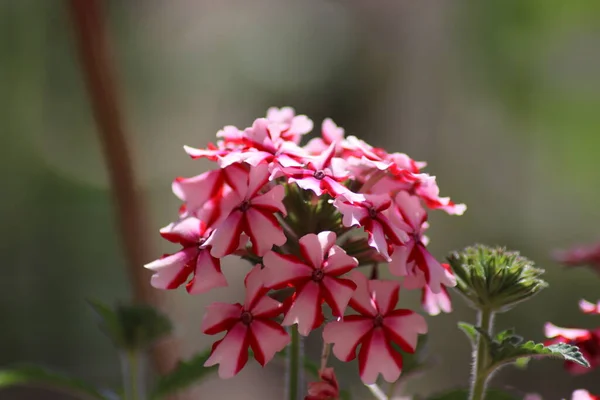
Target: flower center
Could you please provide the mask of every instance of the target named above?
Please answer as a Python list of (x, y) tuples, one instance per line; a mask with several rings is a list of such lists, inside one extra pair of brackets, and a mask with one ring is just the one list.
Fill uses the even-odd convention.
[(249, 200), (244, 200), (240, 205), (239, 207), (240, 211), (245, 212), (249, 209), (251, 205)]
[(322, 170), (318, 170), (314, 172), (314, 178), (318, 180), (322, 180), (325, 176), (325, 172)]
[(375, 328), (380, 327), (384, 324), (383, 323), (384, 318), (381, 314), (377, 314), (373, 320), (373, 325)]
[(312, 280), (316, 282), (320, 282), (322, 281), (324, 277), (324, 273), (322, 269), (315, 269), (312, 273)]
[(369, 207), (368, 211), (370, 219), (376, 219), (377, 217), (378, 212), (377, 211), (374, 207)]
[(205, 243), (207, 239), (205, 238), (199, 238), (197, 244), (198, 248), (200, 248), (201, 249), (204, 244)]
[(242, 312), (240, 319), (242, 323), (246, 325), (250, 325), (253, 320), (253, 317), (251, 313), (247, 311), (243, 311), (245, 312)]

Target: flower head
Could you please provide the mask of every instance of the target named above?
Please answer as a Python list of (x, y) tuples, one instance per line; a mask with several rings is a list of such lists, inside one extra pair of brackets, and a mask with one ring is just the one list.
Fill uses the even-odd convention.
[(577, 346), (585, 359), (589, 362), (590, 368), (585, 367), (576, 363), (569, 361), (565, 361), (565, 368), (571, 373), (575, 375), (585, 374), (594, 368), (600, 366), (600, 328), (593, 330), (584, 329), (562, 328), (556, 326), (550, 323), (546, 323), (545, 328), (545, 336), (551, 339), (544, 343), (547, 345), (558, 343), (566, 343), (572, 345)]
[(246, 364), (248, 357), (248, 348), (252, 349), (255, 359), (263, 366), (288, 344), (290, 338), (284, 329), (273, 319), (282, 313), (282, 304), (265, 295), (268, 290), (262, 285), (261, 266), (257, 265), (248, 274), (245, 279), (246, 293), (244, 304), (214, 303), (208, 307), (202, 323), (201, 329), (205, 334), (213, 335), (226, 331), (226, 335), (220, 340), (213, 344), (210, 356), (204, 365), (209, 366), (219, 364), (219, 377), (224, 378), (230, 378), (237, 374)]
[(342, 320), (331, 322), (324, 327), (323, 338), (326, 343), (333, 343), (333, 354), (342, 361), (350, 361), (356, 357), (355, 353), (359, 345), (359, 371), (362, 381), (366, 384), (373, 384), (380, 373), (387, 382), (394, 382), (399, 378), (402, 368), (402, 355), (393, 348), (393, 344), (410, 353), (414, 353), (417, 343), (418, 335), (427, 333), (427, 325), (423, 317), (409, 310), (395, 308), (398, 301), (399, 291), (398, 283), (391, 281), (372, 280), (368, 281), (364, 275), (355, 271), (351, 276), (357, 286), (356, 290), (349, 304), (351, 308), (357, 311), (359, 315), (347, 315)]
[(590, 245), (583, 245), (572, 248), (568, 250), (558, 251), (554, 253), (554, 256), (557, 261), (568, 266), (589, 266), (597, 272), (600, 273), (600, 243)]

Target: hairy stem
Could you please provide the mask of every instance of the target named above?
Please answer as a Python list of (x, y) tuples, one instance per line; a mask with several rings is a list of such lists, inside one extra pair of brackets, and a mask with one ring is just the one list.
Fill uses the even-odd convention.
[(300, 390), (299, 382), (299, 378), (301, 366), (300, 347), (300, 336), (296, 325), (293, 325), (290, 329), (291, 340), (288, 351), (288, 367), (287, 371), (288, 377), (287, 398), (290, 400), (300, 400), (299, 392)]
[(320, 362), (320, 368), (319, 372), (321, 372), (327, 367), (327, 363), (331, 350), (331, 344), (323, 342), (323, 346), (322, 351)]
[[(487, 343), (481, 334), (479, 334), (475, 351), (474, 350), (473, 368), (470, 391), (469, 400), (483, 400), (485, 397), (486, 386), (489, 375), (489, 371), (487, 369), (489, 363), (488, 354), (489, 356), (489, 351)], [(493, 323), (494, 314), (492, 310), (483, 309), (478, 311), (478, 325), (482, 330), (486, 332), (491, 336)]]

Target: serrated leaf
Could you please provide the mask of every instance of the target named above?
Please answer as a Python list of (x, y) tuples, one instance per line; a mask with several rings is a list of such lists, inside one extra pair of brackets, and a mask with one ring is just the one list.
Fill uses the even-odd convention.
[(217, 370), (217, 366), (205, 367), (204, 364), (210, 355), (210, 349), (195, 356), (187, 361), (181, 361), (172, 372), (159, 378), (155, 387), (151, 392), (150, 398), (157, 400), (176, 393), (190, 387)]
[(140, 349), (169, 334), (172, 329), (172, 324), (168, 318), (153, 307), (146, 305), (134, 305), (130, 306), (118, 305), (114, 310), (107, 306), (97, 301), (88, 301), (100, 318), (100, 326), (103, 332), (112, 340), (116, 347), (130, 351)]
[(458, 324), (458, 328), (464, 332), (472, 344), (475, 345), (477, 341), (477, 330), (475, 326), (471, 324), (464, 322), (459, 322)]
[[(426, 400), (465, 400), (469, 398), (469, 389), (454, 389), (449, 391), (433, 395)], [(488, 389), (486, 393), (485, 400), (521, 400), (521, 398), (508, 392), (497, 389)]]
[(5, 388), (18, 385), (38, 385), (51, 387), (63, 391), (81, 396), (88, 399), (94, 399), (107, 400), (115, 398), (109, 393), (104, 393), (90, 384), (80, 379), (73, 377), (37, 366), (22, 365), (13, 368), (0, 370), (0, 388)]
[(585, 367), (589, 367), (589, 363), (583, 356), (579, 349), (575, 346), (563, 343), (554, 344), (549, 346), (532, 341), (528, 341), (523, 343), (515, 344), (506, 341), (500, 345), (497, 341), (492, 349), (492, 363), (497, 366), (517, 360), (524, 357), (533, 358), (539, 358), (546, 357), (563, 359), (569, 361), (574, 362)]

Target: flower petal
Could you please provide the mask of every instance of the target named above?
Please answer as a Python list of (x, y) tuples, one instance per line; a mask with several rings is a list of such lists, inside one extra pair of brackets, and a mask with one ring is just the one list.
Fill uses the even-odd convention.
[(227, 286), (227, 282), (225, 276), (221, 273), (220, 260), (211, 256), (209, 251), (206, 249), (199, 251), (193, 278), (186, 286), (188, 293), (193, 294), (198, 294), (205, 293), (214, 288)]
[(203, 366), (207, 367), (219, 364), (218, 374), (221, 379), (227, 379), (236, 375), (244, 366), (248, 359), (248, 349), (247, 326), (239, 322), (226, 334), (224, 338), (213, 345), (212, 351), (210, 356)]
[(349, 303), (350, 307), (364, 315), (374, 317), (377, 313), (376, 305), (372, 298), (369, 290), (367, 278), (360, 271), (353, 271), (349, 276), (352, 281), (354, 281), (357, 286)]
[(393, 350), (382, 329), (374, 329), (369, 336), (364, 340), (359, 353), (359, 371), (362, 382), (367, 385), (376, 383), (377, 378), (380, 373), (387, 382), (393, 382), (397, 381), (401, 373), (402, 367), (402, 359), (401, 354)]
[(363, 339), (363, 337), (373, 329), (373, 319), (357, 316), (350, 316), (341, 321), (335, 321), (326, 325), (323, 331), (323, 339), (325, 343), (333, 344), (333, 354), (340, 360), (346, 362), (350, 361), (355, 358), (356, 349)]
[(256, 300), (253, 304), (252, 308), (249, 310), (255, 318), (274, 318), (283, 312), (283, 304), (272, 298), (266, 295), (264, 295)]
[(193, 261), (199, 251), (195, 248), (186, 248), (176, 253), (169, 255), (145, 265), (144, 267), (155, 272), (151, 278), (151, 285), (156, 288), (161, 289), (174, 289), (185, 283), (192, 272), (192, 268), (188, 265)]
[(414, 229), (418, 229), (428, 216), (422, 206), (418, 197), (410, 195), (407, 191), (400, 191), (395, 198), (395, 202), (399, 209), (405, 221)]
[(407, 276), (408, 272), (407, 265), (409, 257), (412, 251), (414, 242), (411, 241), (401, 246), (394, 246), (394, 250), (391, 256), (391, 260), (388, 265), (390, 271), (392, 275), (399, 276)]
[(211, 255), (214, 257), (220, 258), (233, 253), (239, 246), (241, 232), (242, 234), (243, 226), (242, 222), (243, 213), (238, 210), (234, 210), (215, 230), (205, 243), (206, 246), (211, 245)]
[(282, 323), (285, 327), (296, 323), (298, 326), (298, 331), (301, 335), (306, 336), (314, 329), (322, 323), (323, 317), (321, 308), (322, 302), (319, 285), (312, 281), (308, 281), (305, 285), (298, 289), (296, 296)]
[(267, 193), (254, 197), (251, 202), (253, 207), (261, 209), (272, 213), (277, 212), (281, 212), (284, 216), (288, 214), (287, 213), (285, 207), (282, 202), (285, 195), (285, 190), (283, 186), (279, 185), (269, 190)]
[(254, 353), (255, 359), (263, 366), (273, 358), (276, 353), (284, 349), (290, 341), (290, 337), (284, 329), (274, 321), (268, 320), (259, 320), (255, 319), (250, 325), (249, 334), (250, 332), (250, 344)]
[(591, 336), (591, 331), (584, 329), (562, 328), (550, 323), (546, 323), (544, 327), (545, 336), (549, 338), (562, 337), (569, 340), (579, 340), (587, 338)]
[(338, 276), (349, 272), (353, 269), (358, 266), (358, 260), (355, 258), (350, 256), (340, 247), (334, 244), (329, 251), (327, 259), (324, 263), (323, 270), (326, 274)]
[(373, 220), (368, 229), (369, 236), (368, 241), (369, 245), (373, 248), (382, 256), (389, 262), (391, 259), (388, 252), (388, 245), (383, 228), (379, 222), (375, 220)]
[(335, 232), (325, 231), (316, 235), (312, 233), (305, 235), (299, 239), (300, 251), (304, 259), (314, 268), (321, 268), (325, 257), (330, 248), (335, 244), (336, 236)]
[(287, 240), (283, 230), (274, 215), (252, 207), (244, 213), (245, 223), (244, 229), (250, 238), (252, 245), (253, 252), (260, 257), (264, 256), (268, 251), (272, 249), (273, 245), (282, 246)]
[(384, 315), (384, 316), (391, 312), (397, 305), (399, 296), (399, 283), (393, 281), (373, 280), (369, 280), (368, 283), (369, 292), (374, 300), (379, 314)]
[(348, 303), (354, 292), (356, 285), (354, 282), (348, 279), (337, 279), (326, 275), (321, 282), (321, 290), (323, 297), (332, 310), (333, 315), (338, 317), (343, 316)]
[(582, 299), (579, 303), (580, 310), (584, 313), (589, 314), (600, 314), (600, 301), (595, 304)]
[(421, 303), (424, 309), (429, 315), (434, 316), (440, 314), (440, 312), (450, 313), (452, 310), (451, 300), (449, 296), (448, 291), (442, 287), (441, 293), (435, 294), (430, 290), (428, 286), (423, 287)]
[(284, 255), (270, 251), (263, 256), (263, 263), (265, 267), (263, 271), (265, 286), (275, 288), (304, 281), (310, 278), (313, 270), (298, 259), (291, 255)]
[(267, 163), (263, 163), (251, 168), (249, 173), (248, 180), (247, 190), (245, 194), (246, 198), (250, 198), (254, 197), (259, 190), (268, 182), (269, 176), (269, 171)]
[(419, 334), (426, 334), (428, 329), (426, 321), (423, 316), (420, 315), (409, 310), (399, 309), (385, 316), (383, 320), (383, 325), (391, 340), (395, 341), (400, 346), (407, 352), (414, 352), (416, 348)]
[(206, 311), (201, 324), (201, 328), (202, 332), (209, 335), (213, 335), (223, 331), (231, 329), (235, 323), (239, 321), (242, 311), (242, 306), (239, 304), (234, 304), (218, 302), (215, 302), (206, 307)]

